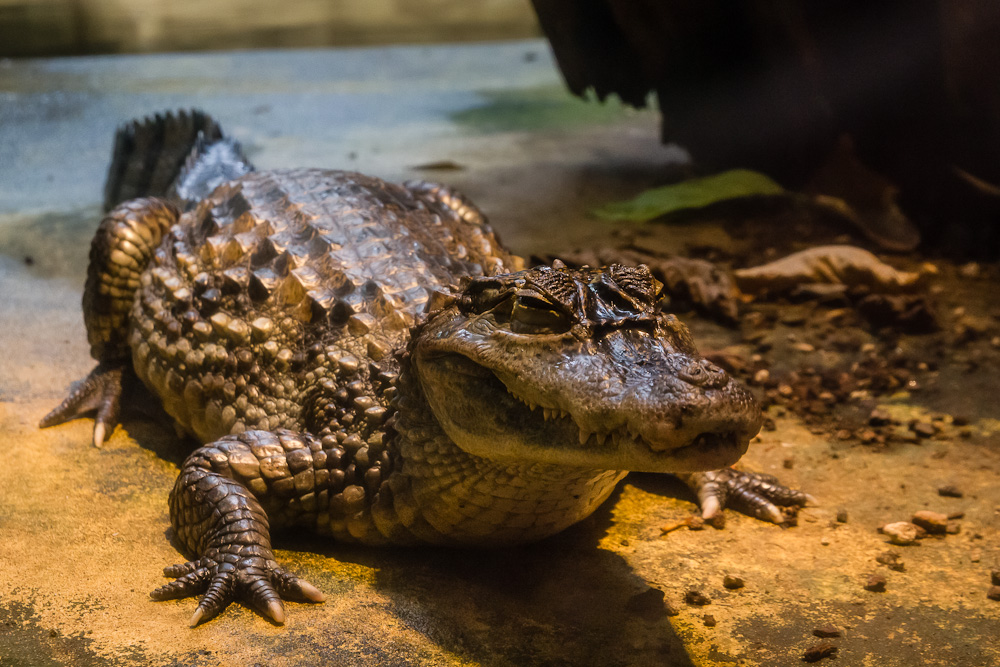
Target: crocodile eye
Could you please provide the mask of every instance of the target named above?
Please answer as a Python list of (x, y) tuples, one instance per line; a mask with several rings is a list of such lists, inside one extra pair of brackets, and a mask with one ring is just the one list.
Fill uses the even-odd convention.
[(486, 289), (469, 296), (472, 308), (478, 312), (483, 312), (491, 308), (502, 299), (502, 294), (500, 289)]
[(561, 333), (567, 331), (571, 325), (570, 318), (564, 313), (558, 310), (556, 305), (533, 292), (523, 290), (518, 292), (514, 302), (511, 317), (511, 330), (516, 333), (540, 334), (551, 333)]
[(478, 313), (483, 313), (491, 310), (511, 295), (511, 290), (498, 282), (481, 280), (473, 283), (468, 287), (461, 301), (463, 310)]
[(669, 306), (671, 301), (670, 296), (663, 285), (661, 284), (653, 300), (653, 307), (655, 312), (665, 312), (669, 310)]

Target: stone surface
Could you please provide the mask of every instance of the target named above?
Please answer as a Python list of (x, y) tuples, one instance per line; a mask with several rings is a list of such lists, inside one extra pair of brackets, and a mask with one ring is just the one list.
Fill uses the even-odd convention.
[[(279, 558), (329, 595), (324, 605), (287, 604), (287, 625), (275, 627), (239, 604), (203, 627), (188, 629), (193, 601), (152, 602), (147, 593), (163, 583), (162, 568), (180, 560), (169, 538), (166, 498), (187, 448), (161, 420), (133, 414), (100, 451), (90, 446), (90, 420), (41, 431), (35, 425), (91, 367), (79, 306), (88, 246), (96, 222), (112, 132), (120, 121), (166, 108), (197, 105), (218, 116), (261, 167), (315, 166), (352, 168), (390, 179), (437, 178), (463, 190), (484, 209), (513, 250), (526, 254), (600, 244), (637, 230), (611, 227), (587, 214), (595, 206), (657, 184), (676, 153), (659, 145), (657, 115), (584, 104), (568, 97), (541, 41), (486, 46), (172, 56), (7, 62), (0, 67), (0, 428), (5, 446), (0, 474), (0, 664), (35, 665), (518, 665), (639, 665), (796, 664), (815, 641), (811, 631), (822, 623), (846, 630), (837, 641), (837, 664), (972, 665), (1000, 663), (995, 637), (1000, 607), (987, 597), (990, 566), (1000, 560), (1000, 497), (995, 402), (967, 392), (971, 376), (963, 371), (937, 400), (955, 404), (968, 418), (971, 437), (873, 449), (811, 432), (790, 413), (768, 412), (776, 427), (753, 444), (743, 464), (807, 490), (819, 500), (788, 530), (727, 511), (726, 529), (659, 531), (696, 511), (681, 486), (661, 476), (634, 474), (594, 517), (551, 540), (523, 549), (495, 551), (367, 549), (276, 535)], [(962, 533), (906, 550), (907, 566), (880, 595), (861, 590), (887, 540), (875, 528), (941, 502), (937, 488), (958, 483), (965, 494), (947, 507), (965, 512)], [(643, 227), (641, 243), (678, 252), (707, 243), (739, 247), (720, 223)], [(721, 349), (733, 342), (732, 331), (689, 318), (702, 349)], [(629, 602), (652, 588), (663, 592), (662, 612), (632, 613)], [(715, 628), (704, 624), (705, 608), (683, 603), (690, 589), (710, 590)], [(718, 586), (728, 571), (752, 584), (737, 592)], [(412, 169), (446, 159), (465, 168), (445, 171)], [(899, 409), (919, 416), (916, 395), (899, 398)], [(971, 302), (996, 300), (990, 293), (955, 292)], [(840, 509), (850, 513), (851, 522), (829, 529)]]

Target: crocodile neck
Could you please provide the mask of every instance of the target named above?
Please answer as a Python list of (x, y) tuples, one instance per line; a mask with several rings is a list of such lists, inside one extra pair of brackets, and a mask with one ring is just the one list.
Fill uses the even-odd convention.
[(548, 464), (501, 462), (470, 455), (459, 448), (446, 434), (434, 417), (414, 373), (404, 357), (398, 384), (397, 415), (393, 422), (393, 449), (397, 459), (393, 472), (383, 484), (371, 514), (379, 532), (392, 542), (417, 542), (459, 545), (502, 545), (534, 541), (554, 534), (590, 515), (611, 493), (627, 472), (557, 466)]

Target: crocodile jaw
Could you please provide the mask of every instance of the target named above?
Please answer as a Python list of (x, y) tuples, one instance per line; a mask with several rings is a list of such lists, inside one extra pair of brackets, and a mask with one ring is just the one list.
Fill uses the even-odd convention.
[(594, 416), (565, 410), (526, 398), (513, 381), (505, 382), (499, 375), (460, 354), (445, 354), (417, 360), (418, 376), (432, 410), (448, 436), (467, 453), (498, 461), (531, 462), (598, 469), (656, 472), (678, 472), (716, 469), (730, 465), (741, 457), (760, 424), (751, 420), (720, 420), (715, 423), (654, 423), (623, 411), (615, 411), (602, 423), (595, 423)]

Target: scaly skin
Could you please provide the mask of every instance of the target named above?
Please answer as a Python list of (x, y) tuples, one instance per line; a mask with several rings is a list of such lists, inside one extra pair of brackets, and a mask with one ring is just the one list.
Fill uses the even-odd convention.
[(659, 309), (661, 287), (644, 267), (567, 268), (560, 264), (521, 271), (521, 261), (504, 250), (478, 210), (455, 192), (423, 182), (399, 187), (360, 174), (315, 169), (249, 173), (222, 186), (184, 213), (157, 198), (126, 202), (111, 209), (95, 239), (84, 305), (92, 350), (101, 365), (43, 424), (50, 425), (99, 408), (95, 444), (115, 425), (122, 382), (133, 373), (155, 393), (178, 425), (206, 444), (187, 458), (170, 497), (171, 523), (192, 560), (165, 572), (178, 579), (153, 593), (157, 600), (204, 593), (191, 624), (210, 618), (238, 597), (279, 623), (285, 619), (281, 598), (320, 601), (322, 594), (275, 563), (268, 533), (271, 524), (306, 526), (341, 540), (365, 543), (510, 544), (545, 538), (590, 515), (629, 470), (690, 472), (695, 487), (710, 482), (706, 505), (720, 506), (726, 494), (745, 499), (748, 480), (762, 493), (754, 511), (774, 520), (771, 501), (802, 504), (804, 495), (733, 472), (699, 477), (697, 471), (724, 467), (736, 461), (761, 425), (761, 414), (746, 391), (698, 354), (684, 325)]

